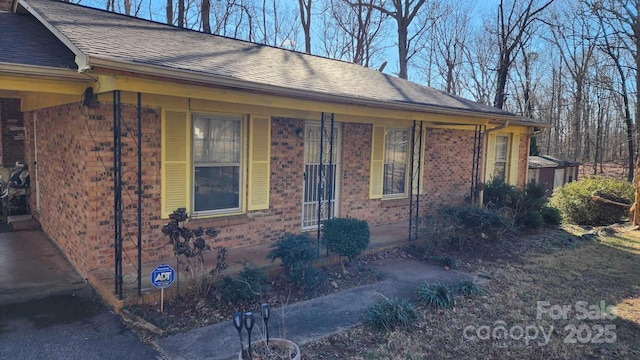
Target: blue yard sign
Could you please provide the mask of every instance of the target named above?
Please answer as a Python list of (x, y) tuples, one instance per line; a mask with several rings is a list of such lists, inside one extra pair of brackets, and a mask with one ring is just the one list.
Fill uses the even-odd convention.
[(172, 267), (168, 265), (163, 264), (156, 267), (151, 273), (151, 282), (153, 286), (157, 288), (162, 289), (169, 287), (174, 281), (175, 277), (175, 271)]

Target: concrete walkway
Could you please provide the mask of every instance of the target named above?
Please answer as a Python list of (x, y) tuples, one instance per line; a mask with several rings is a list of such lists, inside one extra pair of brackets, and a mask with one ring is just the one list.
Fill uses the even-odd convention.
[(71, 266), (58, 249), (41, 231), (23, 231), (15, 232), (0, 233), (0, 285), (0, 304), (13, 303), (44, 297), (49, 295), (77, 290), (86, 287), (86, 281), (73, 270)]
[[(363, 323), (366, 309), (384, 296), (389, 298), (394, 297), (411, 298), (417, 286), (424, 282), (435, 283), (450, 283), (470, 276), (456, 271), (446, 271), (440, 267), (429, 265), (415, 260), (403, 259), (389, 259), (372, 263), (372, 269), (385, 273), (388, 278), (383, 282), (353, 288), (322, 297), (290, 305), (272, 310), (272, 316), (269, 322), (270, 337), (284, 337), (302, 345), (306, 343)], [(240, 347), (238, 335), (231, 321), (221, 323), (170, 336), (157, 341), (156, 345), (163, 350), (164, 354), (174, 360), (185, 359), (195, 360), (199, 359), (220, 360), (237, 359)], [(262, 338), (260, 328), (262, 323), (258, 314), (253, 333), (253, 340)], [(246, 344), (246, 330), (243, 335)]]

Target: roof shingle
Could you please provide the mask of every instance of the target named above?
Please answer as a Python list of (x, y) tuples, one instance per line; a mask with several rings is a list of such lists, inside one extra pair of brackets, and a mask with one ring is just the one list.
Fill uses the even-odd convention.
[(49, 0), (20, 0), (38, 13), (42, 18), (76, 46), (83, 54), (93, 58), (115, 61), (119, 63), (144, 65), (230, 79), (277, 89), (301, 90), (313, 93), (339, 96), (346, 99), (373, 101), (401, 107), (405, 105), (424, 106), (481, 114), (514, 117), (521, 121), (532, 121), (493, 107), (487, 106), (431, 88), (423, 86), (354, 64), (248, 42), (203, 33), (77, 5)]

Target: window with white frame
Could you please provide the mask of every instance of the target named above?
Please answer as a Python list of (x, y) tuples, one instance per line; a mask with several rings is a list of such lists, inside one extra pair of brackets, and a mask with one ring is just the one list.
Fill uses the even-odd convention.
[(497, 180), (498, 179), (505, 181), (507, 180), (508, 158), (508, 147), (509, 137), (506, 135), (497, 135), (496, 140), (495, 157), (493, 178)]
[(385, 134), (384, 163), (383, 196), (387, 197), (400, 196), (406, 195), (407, 181), (408, 147), (409, 149), (409, 129), (387, 128)]
[(241, 209), (241, 203), (242, 173), (241, 169), (242, 155), (242, 117), (225, 115), (193, 115), (193, 126), (194, 200), (194, 213), (220, 213), (237, 211)]

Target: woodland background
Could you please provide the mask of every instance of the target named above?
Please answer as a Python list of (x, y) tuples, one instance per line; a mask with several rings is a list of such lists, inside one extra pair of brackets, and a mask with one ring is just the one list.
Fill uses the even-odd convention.
[(632, 180), (634, 160), (638, 154), (640, 103), (640, 75), (637, 70), (640, 60), (640, 0), (494, 0), (480, 1), (458, 0), (165, 0), (79, 0), (85, 5), (205, 32), (352, 62), (551, 124), (553, 128), (545, 131), (533, 141), (531, 154), (549, 154), (560, 158), (589, 164), (585, 172), (598, 174), (607, 170), (607, 164), (616, 163), (623, 166), (624, 176)]

